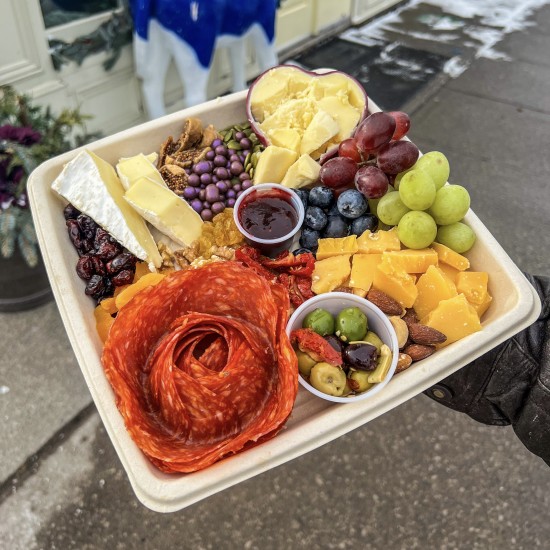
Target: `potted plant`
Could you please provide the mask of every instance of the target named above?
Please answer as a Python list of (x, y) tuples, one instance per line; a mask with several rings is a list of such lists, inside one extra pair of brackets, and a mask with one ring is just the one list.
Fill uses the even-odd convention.
[(34, 105), (28, 96), (16, 92), (11, 86), (0, 86), (0, 311), (12, 311), (33, 307), (49, 298), (51, 294), (39, 252), (27, 196), (27, 178), (38, 165), (50, 158), (87, 142), (94, 136), (86, 132), (85, 123), (90, 117), (80, 113), (78, 109), (65, 109), (57, 116), (47, 107)]

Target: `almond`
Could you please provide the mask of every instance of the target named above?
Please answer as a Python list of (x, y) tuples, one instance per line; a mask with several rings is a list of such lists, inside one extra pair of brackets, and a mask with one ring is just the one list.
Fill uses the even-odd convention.
[(412, 363), (412, 360), (411, 356), (405, 353), (399, 353), (395, 373), (398, 373), (403, 371), (410, 367)]
[(408, 308), (402, 318), (408, 326), (415, 323), (418, 323), (419, 321), (418, 317), (414, 309), (410, 308), (409, 310)]
[(409, 331), (410, 337), (416, 344), (429, 345), (433, 345), (443, 343), (447, 338), (443, 333), (431, 327), (417, 323), (409, 324)]
[(369, 301), (378, 307), (381, 311), (387, 315), (394, 315), (401, 316), (403, 313), (403, 309), (401, 305), (394, 299), (389, 296), (385, 293), (379, 290), (373, 288), (369, 290), (366, 297)]
[(433, 346), (417, 344), (410, 344), (402, 351), (410, 356), (413, 362), (421, 360), (429, 356), (434, 353), (435, 347)]

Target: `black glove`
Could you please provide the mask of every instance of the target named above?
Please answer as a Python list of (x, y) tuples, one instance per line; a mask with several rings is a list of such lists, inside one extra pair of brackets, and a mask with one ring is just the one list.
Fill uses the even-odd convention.
[(530, 451), (541, 457), (550, 467), (550, 279), (545, 277), (526, 276), (541, 297), (542, 309), (539, 319), (529, 327), (427, 390), (425, 394), (438, 402), (458, 411), (463, 412), (479, 422), (492, 425), (512, 425), (517, 436)]

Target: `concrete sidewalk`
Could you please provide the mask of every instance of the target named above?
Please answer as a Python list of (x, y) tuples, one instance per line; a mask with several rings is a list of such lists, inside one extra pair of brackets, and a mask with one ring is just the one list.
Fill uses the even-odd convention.
[[(422, 395), (324, 447), (173, 514), (163, 515), (148, 510), (137, 501), (90, 397), (53, 302), (31, 311), (0, 315), (0, 417), (3, 423), (0, 441), (0, 548), (11, 550), (27, 549), (240, 548), (548, 548), (550, 526), (545, 519), (550, 506), (550, 469), (521, 446), (510, 428), (488, 428), (441, 406)], [(550, 138), (550, 3), (530, 14), (528, 28), (507, 34), (492, 47), (507, 55), (507, 59), (476, 57), (475, 47), (451, 52), (464, 62), (464, 72), (454, 78), (442, 74), (403, 107), (412, 118), (411, 137), (423, 151), (439, 150), (449, 156), (452, 182), (466, 186), (471, 193), (473, 209), (520, 268), (531, 273), (550, 273), (550, 194), (547, 183), (550, 159), (545, 150)], [(401, 13), (404, 26), (417, 20), (418, 5)], [(427, 48), (430, 42), (411, 36), (409, 46)], [(406, 40), (407, 33), (393, 27), (391, 40)], [(432, 40), (434, 51), (446, 52), (442, 41)]]

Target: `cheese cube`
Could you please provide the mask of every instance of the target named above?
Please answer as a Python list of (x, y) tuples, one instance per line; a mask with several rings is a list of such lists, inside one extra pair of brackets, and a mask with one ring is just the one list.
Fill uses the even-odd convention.
[(269, 183), (280, 183), (284, 178), (289, 168), (295, 163), (298, 158), (298, 154), (294, 151), (285, 148), (269, 145), (260, 155), (255, 170), (253, 178), (254, 184)]

